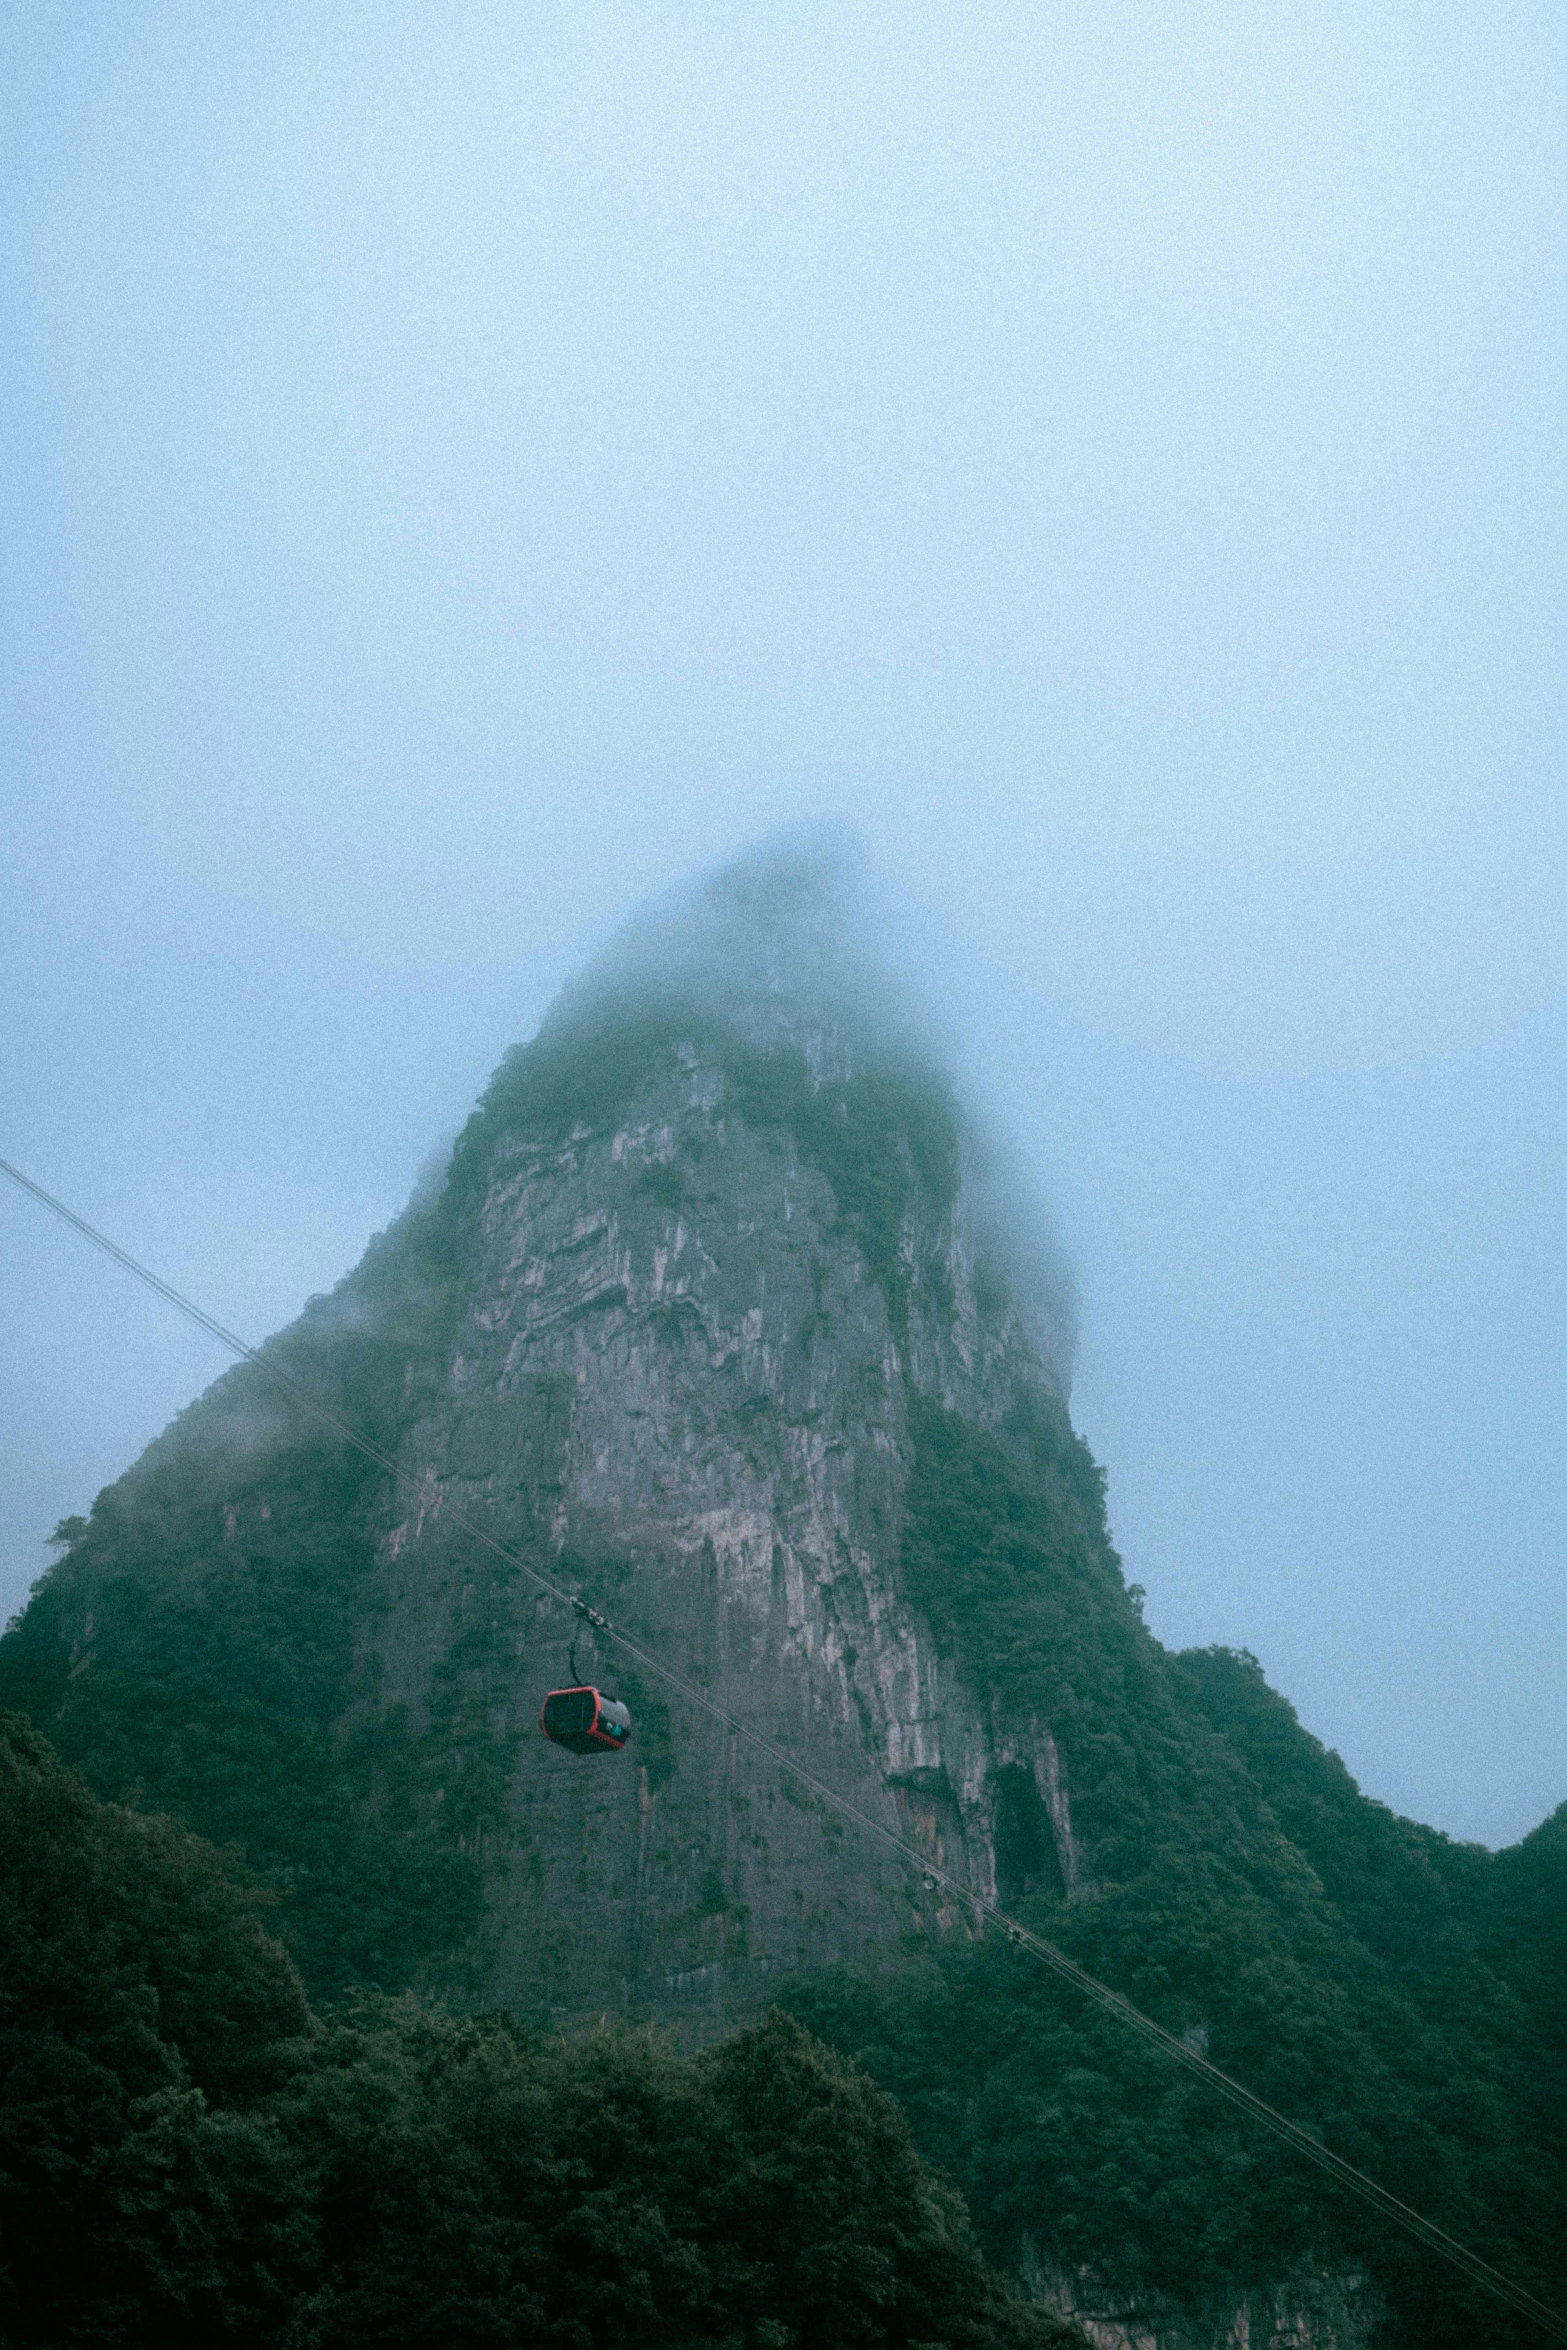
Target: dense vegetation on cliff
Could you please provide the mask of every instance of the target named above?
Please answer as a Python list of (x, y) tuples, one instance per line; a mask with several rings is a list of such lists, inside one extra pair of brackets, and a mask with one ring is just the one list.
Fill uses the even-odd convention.
[(369, 2001), (327, 2023), (311, 2012), (297, 1973), (218, 1853), (171, 1821), (100, 1803), (17, 1716), (0, 1716), (0, 2341), (10, 2350), (50, 2346), (278, 2345), (280, 2350), (511, 2350), (639, 2340), (680, 2349), (1047, 2350), (1080, 2337), (1010, 2297), (974, 2249), (957, 2196), (922, 2164), (893, 2102), (780, 2014), (694, 2060), (648, 2034), (602, 2032), (572, 2047), (529, 2040), (502, 2016), (457, 2020), (412, 2002)]

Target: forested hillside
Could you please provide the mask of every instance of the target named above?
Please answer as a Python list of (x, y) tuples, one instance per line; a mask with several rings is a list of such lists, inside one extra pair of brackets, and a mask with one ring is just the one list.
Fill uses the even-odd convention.
[(512, 2350), (640, 2340), (682, 2350), (846, 2349), (1071, 2350), (1075, 2331), (1009, 2295), (973, 2248), (958, 2197), (922, 2163), (892, 2101), (780, 2015), (693, 2059), (656, 2034), (606, 2031), (572, 2045), (530, 2039), (501, 2015), (455, 2020), (412, 2001), (365, 2000), (324, 2023), (226, 1860), (172, 1821), (99, 1803), (18, 1717), (0, 1715), (0, 2341), (10, 2350), (67, 2344), (165, 2350), (225, 2343), (257, 2350)]

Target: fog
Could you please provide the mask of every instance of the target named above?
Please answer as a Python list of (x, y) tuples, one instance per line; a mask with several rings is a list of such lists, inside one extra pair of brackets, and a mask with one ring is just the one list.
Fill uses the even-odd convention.
[[(0, 1150), (251, 1338), (286, 1321), (390, 1219), (502, 1054), (639, 902), (784, 823), (850, 821), (920, 935), (971, 1072), (1051, 1206), (1081, 1297), (1074, 1414), (1109, 1473), (1113, 1530), (1161, 1638), (1247, 1645), (1372, 1794), (1468, 1837), (1509, 1840), (1567, 1794), (1562, 1027), (1567, 796), (1562, 790), (1567, 26), (1547, 7), (889, 6), (268, 5), (265, 9), (35, 0), (0, 15), (0, 364), (5, 732)], [(16, 1605), (48, 1558), (43, 1541), (223, 1366), (212, 1346), (9, 1191), (0, 1202), (0, 1606)]]

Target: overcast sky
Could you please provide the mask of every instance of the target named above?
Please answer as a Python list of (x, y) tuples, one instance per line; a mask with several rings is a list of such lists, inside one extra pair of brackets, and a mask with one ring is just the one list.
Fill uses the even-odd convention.
[[(1114, 1532), (1161, 1638), (1248, 1646), (1371, 1793), (1463, 1836), (1509, 1841), (1567, 1795), (1564, 562), (1567, 509), (1567, 21), (1558, 5), (984, 5), (677, 5), (11, 0), (0, 8), (0, 643), (5, 711), (0, 1150), (253, 1337), (346, 1270), (563, 977), (640, 897), (785, 821), (847, 816), (928, 931), (980, 1071), (1052, 1198), (1083, 1292), (1076, 1416), (1109, 1471)], [(0, 1201), (0, 1609), (45, 1563), (44, 1539), (222, 1367), (207, 1343), (9, 1190)]]

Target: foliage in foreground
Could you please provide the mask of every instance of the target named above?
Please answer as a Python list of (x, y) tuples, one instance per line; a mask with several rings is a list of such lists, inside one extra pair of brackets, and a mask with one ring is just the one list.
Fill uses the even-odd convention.
[(898, 2109), (861, 2073), (781, 2014), (693, 2059), (649, 2035), (604, 2032), (574, 2046), (530, 2040), (500, 2016), (458, 2021), (409, 2001), (378, 2000), (327, 2024), (311, 2013), (290, 1959), (266, 1934), (221, 1855), (173, 1823), (100, 1803), (18, 1716), (0, 1716), (0, 2342), (5, 2350), (230, 2344), (293, 2350), (571, 2350), (635, 2338), (677, 2349), (1034, 2350), (1081, 2341), (1067, 2326), (1012, 2299), (976, 2252), (959, 2197), (920, 2161)]

